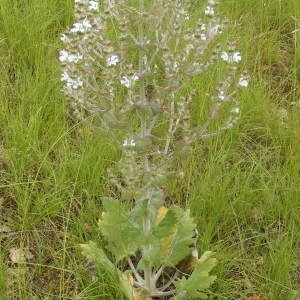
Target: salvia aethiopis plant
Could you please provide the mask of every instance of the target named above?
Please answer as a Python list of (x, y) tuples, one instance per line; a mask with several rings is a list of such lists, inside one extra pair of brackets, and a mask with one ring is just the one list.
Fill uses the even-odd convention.
[[(70, 101), (72, 111), (75, 117), (99, 129), (112, 138), (121, 150), (121, 158), (114, 168), (108, 170), (108, 175), (117, 192), (112, 198), (107, 197), (103, 199), (104, 212), (99, 220), (99, 227), (114, 260), (109, 259), (105, 252), (93, 242), (81, 245), (84, 254), (117, 280), (128, 299), (150, 299), (154, 298), (175, 299), (205, 298), (205, 291), (216, 278), (208, 274), (217, 262), (210, 252), (205, 252), (199, 259), (196, 247), (197, 231), (189, 212), (175, 205), (168, 206), (165, 202), (163, 187), (174, 172), (172, 165), (175, 151), (186, 152), (197, 139), (210, 137), (232, 127), (239, 118), (239, 103), (236, 96), (239, 89), (248, 86), (247, 74), (240, 75), (237, 65), (242, 58), (233, 41), (224, 50), (218, 42), (219, 35), (225, 30), (224, 23), (216, 11), (217, 0), (209, 0), (200, 19), (196, 23), (188, 0), (104, 0), (100, 2), (93, 0), (75, 0), (75, 24), (61, 37), (64, 47), (59, 54), (62, 70), (63, 91)], [(214, 95), (207, 94), (200, 99), (195, 91), (189, 90), (188, 85), (194, 77), (209, 70), (214, 64), (220, 64), (224, 70), (224, 79), (217, 83)], [(191, 123), (191, 101), (206, 101), (210, 106), (205, 123), (196, 125)]]

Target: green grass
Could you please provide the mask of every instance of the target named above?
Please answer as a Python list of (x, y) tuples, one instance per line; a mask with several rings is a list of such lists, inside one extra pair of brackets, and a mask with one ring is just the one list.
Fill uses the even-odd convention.
[[(118, 286), (100, 269), (96, 283), (89, 276), (88, 267), (77, 245), (90, 239), (101, 242), (96, 222), (101, 213), (101, 196), (109, 194), (105, 170), (117, 159), (118, 154), (112, 143), (83, 125), (72, 122), (68, 115), (68, 103), (60, 92), (60, 71), (56, 56), (60, 46), (59, 35), (72, 21), (72, 0), (60, 0), (0, 0), (0, 140), (2, 144), (0, 151), (0, 299), (122, 299)], [(179, 180), (170, 187), (170, 196), (175, 202), (189, 207), (198, 224), (200, 235), (199, 247), (203, 251), (210, 249), (216, 252), (219, 263), (215, 271), (218, 279), (210, 291), (212, 299), (245, 299), (256, 294), (263, 299), (283, 300), (300, 299), (300, 132), (300, 72), (300, 32), (291, 33), (300, 27), (300, 3), (296, 0), (283, 1), (277, 0), (224, 0), (220, 9), (231, 19), (229, 36), (236, 39), (243, 56), (244, 67), (251, 73), (251, 85), (240, 96), (242, 110), (241, 119), (236, 127), (218, 136), (197, 143), (193, 155), (177, 165), (186, 173), (186, 180)], [(13, 248), (28, 247), (35, 257), (27, 263), (18, 265), (11, 262), (8, 251)], [(191, 83), (201, 95), (211, 87), (206, 77), (201, 77)], [(194, 104), (194, 120), (201, 119), (201, 102)]]

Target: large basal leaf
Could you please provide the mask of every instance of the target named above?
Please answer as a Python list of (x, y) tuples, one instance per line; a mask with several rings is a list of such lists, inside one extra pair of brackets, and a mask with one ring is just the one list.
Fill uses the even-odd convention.
[(79, 244), (82, 250), (82, 254), (87, 258), (93, 260), (97, 266), (99, 266), (102, 270), (108, 274), (111, 280), (114, 280), (115, 284), (119, 286), (129, 300), (133, 300), (140, 299), (135, 297), (135, 291), (133, 287), (133, 283), (134, 281), (130, 271), (127, 271), (123, 273), (108, 259), (106, 255), (102, 249), (97, 247), (96, 243), (91, 241), (87, 244)]
[(157, 212), (156, 221), (152, 234), (143, 248), (143, 256), (139, 263), (138, 268), (141, 269), (147, 264), (157, 267), (161, 265), (170, 266), (174, 266), (185, 257), (191, 254), (191, 247), (194, 243), (194, 237), (193, 239), (195, 225), (190, 217), (188, 212), (184, 212), (180, 207), (173, 206), (169, 209), (164, 207), (160, 207)]
[(141, 267), (144, 262), (150, 262), (153, 266), (157, 267), (162, 265), (169, 252), (173, 235), (176, 230), (178, 225), (177, 218), (176, 214), (172, 208), (168, 209), (163, 206), (157, 211), (156, 221), (156, 225), (150, 240), (148, 247), (144, 251), (143, 257), (140, 263), (139, 267)]
[[(178, 207), (174, 206), (169, 208), (176, 217), (176, 222), (173, 227), (171, 235), (165, 237), (161, 239), (164, 256), (163, 261), (164, 265), (169, 266), (174, 266), (187, 256), (191, 254), (193, 246), (195, 242), (194, 234), (194, 230), (196, 226), (189, 214), (189, 211), (184, 211)], [(162, 232), (167, 233), (167, 222), (172, 220), (170, 216), (168, 221), (168, 213), (165, 218), (161, 221), (162, 226), (159, 226)]]
[(151, 300), (153, 299), (144, 295), (143, 296), (142, 290), (139, 289), (134, 287), (134, 280), (130, 271), (126, 271), (120, 274), (120, 284), (122, 289), (128, 300)]
[[(105, 210), (99, 223), (100, 230), (103, 235), (109, 243), (109, 247), (112, 252), (116, 258), (117, 261), (134, 254), (138, 249), (143, 241), (143, 235), (139, 224), (134, 220), (130, 217), (130, 213), (126, 206), (119, 201), (112, 199), (104, 199), (103, 203)], [(140, 214), (143, 213), (141, 209)], [(137, 220), (141, 220), (138, 217)]]
[(153, 233), (155, 237), (159, 238), (159, 239), (168, 237), (172, 235), (173, 235), (176, 230), (178, 218), (177, 220), (177, 216), (178, 217), (174, 208), (175, 207), (172, 207), (165, 212), (162, 212), (164, 214), (162, 218), (161, 219), (160, 212), (161, 212), (163, 208), (163, 207), (158, 210), (157, 218), (158, 220), (155, 229)]
[(120, 285), (126, 296), (128, 300), (135, 300), (135, 291), (133, 286), (134, 280), (132, 276), (130, 271), (126, 271), (122, 273), (120, 273)]
[(209, 275), (209, 272), (213, 269), (217, 262), (217, 259), (210, 257), (214, 254), (211, 252), (205, 252), (199, 260), (193, 272), (187, 280), (184, 276), (182, 279), (175, 281), (176, 290), (176, 294), (179, 296), (175, 299), (185, 299), (186, 295), (193, 298), (202, 299), (206, 299), (207, 297), (204, 291), (210, 287), (210, 286), (217, 277)]
[(103, 270), (113, 278), (117, 279), (118, 277), (118, 270), (113, 263), (109, 260), (104, 252), (101, 248), (98, 248), (95, 242), (89, 241), (89, 243), (85, 244), (80, 244), (79, 246), (81, 247), (82, 253), (86, 258), (90, 259), (95, 262), (96, 265), (100, 266), (102, 270)]

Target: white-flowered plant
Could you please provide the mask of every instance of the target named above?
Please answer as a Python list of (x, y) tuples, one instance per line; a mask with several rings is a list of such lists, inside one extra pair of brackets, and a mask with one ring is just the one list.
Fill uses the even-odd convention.
[[(225, 50), (217, 41), (225, 29), (222, 21), (216, 11), (217, 0), (209, 0), (196, 27), (192, 26), (195, 22), (189, 11), (189, 0), (105, 0), (101, 1), (75, 0), (75, 22), (69, 30), (60, 37), (64, 47), (59, 54), (62, 70), (63, 91), (70, 101), (74, 116), (100, 129), (115, 141), (120, 148), (122, 155), (115, 168), (107, 171), (115, 192), (114, 198), (103, 198), (104, 211), (99, 222), (99, 228), (115, 261), (109, 260), (105, 253), (92, 242), (81, 245), (85, 256), (92, 259), (109, 273), (115, 275), (128, 299), (150, 299), (154, 297), (169, 299), (205, 298), (205, 291), (216, 278), (208, 274), (216, 263), (211, 252), (206, 252), (199, 259), (196, 247), (196, 225), (187, 210), (166, 203), (163, 187), (174, 173), (173, 166), (175, 151), (188, 151), (197, 139), (210, 137), (232, 127), (240, 117), (239, 103), (236, 95), (239, 89), (248, 86), (247, 74), (239, 75), (237, 64), (243, 59), (231, 41)], [(197, 91), (191, 91), (188, 86), (192, 78), (203, 73), (216, 64), (220, 64), (224, 70), (225, 77), (217, 84), (216, 93), (197, 96)], [(204, 124), (191, 124), (191, 105), (194, 100), (209, 104), (208, 114)]]

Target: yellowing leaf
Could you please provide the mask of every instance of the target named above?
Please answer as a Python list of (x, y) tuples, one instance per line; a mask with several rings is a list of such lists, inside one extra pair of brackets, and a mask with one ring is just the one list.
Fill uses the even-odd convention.
[(211, 257), (213, 253), (209, 251), (204, 253), (204, 254), (198, 261), (193, 272), (187, 280), (185, 277), (176, 281), (175, 283), (177, 294), (186, 294), (192, 297), (196, 297), (202, 299), (208, 299), (204, 291), (213, 283), (217, 276), (212, 276), (208, 273), (213, 269), (217, 262), (216, 259)]
[(157, 214), (156, 221), (156, 225), (159, 224), (166, 215), (168, 211), (168, 208), (164, 207), (166, 206), (162, 206), (158, 209)]
[(135, 299), (134, 294), (134, 287), (133, 289), (134, 280), (132, 276), (130, 271), (127, 271), (120, 274), (120, 280), (121, 286), (125, 294), (129, 300), (133, 300)]
[[(173, 266), (177, 265), (180, 261), (186, 257), (191, 254), (191, 245), (193, 245), (195, 239), (193, 238), (195, 225), (192, 219), (189, 214), (189, 211), (184, 212), (183, 210), (176, 206), (172, 206), (169, 210), (165, 217), (159, 225), (163, 233), (170, 233), (169, 235), (161, 239), (162, 245), (162, 251), (164, 258), (164, 262), (169, 265)], [(164, 222), (164, 226), (161, 226)]]
[(140, 292), (136, 290), (134, 292), (134, 296), (133, 300), (152, 300), (152, 298), (150, 297), (146, 297), (145, 299), (145, 296)]
[(186, 212), (179, 207), (175, 206), (171, 206), (169, 209), (162, 206), (157, 211), (155, 222), (156, 224), (151, 237), (147, 242), (152, 246), (143, 251), (143, 255), (138, 265), (138, 269), (143, 269), (145, 263), (149, 263), (154, 266), (159, 266), (162, 264), (174, 267), (184, 258), (191, 254), (191, 247), (195, 243), (194, 233), (195, 225), (192, 219), (189, 215), (189, 211)]
[[(161, 239), (162, 251), (161, 255), (164, 257), (168, 254), (171, 245), (173, 234), (170, 235)], [(161, 206), (158, 210), (156, 220), (156, 225), (157, 225), (165, 218), (167, 213), (168, 213), (168, 208), (164, 206)], [(174, 230), (175, 231), (177, 226), (176, 224), (173, 226)]]
[(207, 251), (203, 253), (198, 262), (201, 263), (202, 263), (210, 258), (214, 255), (214, 252), (210, 251)]
[(176, 225), (172, 228), (174, 228), (174, 233), (169, 236), (165, 238), (161, 239), (162, 249), (162, 256), (165, 257), (167, 256), (170, 251), (171, 246), (173, 237), (174, 237), (177, 227), (177, 225)]
[(121, 285), (125, 294), (129, 300), (152, 300), (152, 298), (148, 297), (145, 298), (145, 294), (144, 296), (141, 291), (133, 287), (134, 283), (134, 279), (130, 271), (126, 271), (126, 272), (121, 273), (120, 277)]

